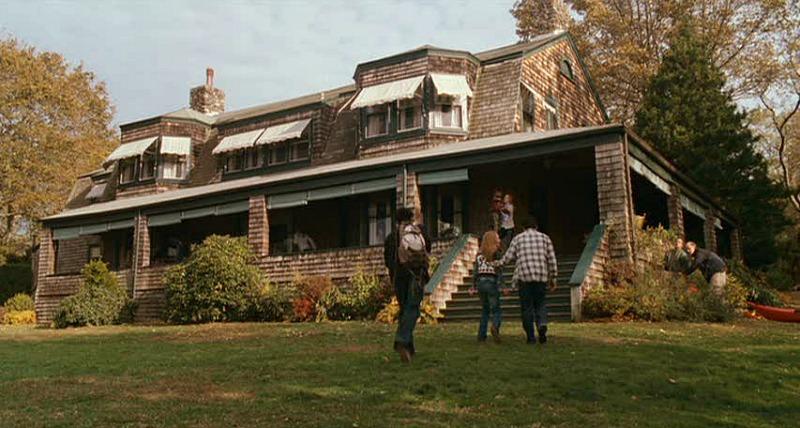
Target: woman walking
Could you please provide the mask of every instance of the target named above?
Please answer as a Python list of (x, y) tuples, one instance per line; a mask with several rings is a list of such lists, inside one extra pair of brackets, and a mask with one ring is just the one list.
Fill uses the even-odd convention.
[(474, 277), (472, 293), (477, 290), (482, 306), (482, 314), (478, 334), (478, 341), (483, 342), (487, 339), (487, 329), (490, 316), (492, 320), (491, 333), (495, 341), (499, 343), (500, 337), (501, 313), (500, 290), (502, 283), (502, 267), (494, 268), (491, 263), (495, 261), (500, 251), (500, 239), (497, 231), (488, 231), (483, 235), (479, 253), (476, 259), (473, 271)]

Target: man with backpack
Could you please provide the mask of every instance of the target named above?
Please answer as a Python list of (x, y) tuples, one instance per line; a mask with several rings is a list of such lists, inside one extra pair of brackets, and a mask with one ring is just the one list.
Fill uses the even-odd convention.
[(384, 245), (384, 261), (394, 285), (396, 297), (400, 308), (398, 319), (398, 326), (394, 343), (394, 349), (400, 356), (402, 362), (409, 363), (415, 354), (413, 332), (420, 314), (420, 305), (423, 297), (424, 287), (429, 279), (428, 268), (431, 243), (422, 226), (414, 222), (414, 211), (409, 208), (400, 208), (397, 212), (397, 226), (394, 230), (386, 239)]

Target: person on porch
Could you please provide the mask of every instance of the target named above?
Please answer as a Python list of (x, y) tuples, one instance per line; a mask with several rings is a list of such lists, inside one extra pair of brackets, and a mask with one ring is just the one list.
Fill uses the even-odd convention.
[(469, 289), (472, 296), (477, 290), (482, 307), (482, 314), (478, 331), (478, 342), (485, 342), (487, 338), (487, 329), (490, 317), (492, 318), (491, 334), (495, 342), (500, 342), (500, 328), (502, 320), (501, 301), (501, 288), (503, 287), (502, 268), (493, 266), (491, 263), (497, 259), (501, 248), (500, 238), (496, 231), (488, 231), (482, 236), (479, 252), (476, 258), (473, 274), (473, 288)]
[(511, 194), (507, 193), (503, 198), (503, 203), (500, 212), (500, 219), (501, 221), (499, 235), (504, 248), (508, 248), (514, 235), (515, 224), (514, 221), (514, 209), (513, 198)]
[(490, 213), (490, 225), (489, 229), (495, 231), (499, 233), (501, 229), (502, 224), (501, 215), (501, 211), (503, 207), (503, 194), (502, 190), (498, 188), (494, 190), (492, 198), (489, 209)]
[(695, 242), (690, 241), (686, 243), (686, 249), (691, 258), (691, 265), (686, 271), (687, 276), (696, 270), (700, 269), (712, 289), (718, 296), (722, 296), (727, 283), (726, 264), (716, 253), (706, 249), (698, 248)]
[(394, 343), (394, 349), (399, 355), (402, 362), (409, 363), (416, 353), (414, 343), (413, 333), (420, 314), (420, 305), (423, 297), (424, 287), (429, 280), (429, 256), (431, 249), (431, 241), (423, 225), (415, 223), (415, 215), (413, 210), (409, 208), (399, 208), (397, 212), (397, 224), (393, 231), (386, 238), (384, 244), (384, 261), (393, 282), (396, 297), (400, 310), (398, 317), (398, 326)]
[(501, 259), (493, 263), (496, 267), (515, 261), (514, 282), (518, 288), (521, 308), (521, 315), (523, 327), (529, 344), (536, 344), (536, 337), (534, 330), (534, 324), (538, 333), (538, 340), (540, 344), (546, 344), (548, 331), (547, 322), (546, 293), (555, 291), (557, 285), (557, 262), (552, 242), (549, 236), (537, 230), (538, 224), (536, 218), (530, 217), (523, 222), (523, 231), (513, 238), (509, 247)]

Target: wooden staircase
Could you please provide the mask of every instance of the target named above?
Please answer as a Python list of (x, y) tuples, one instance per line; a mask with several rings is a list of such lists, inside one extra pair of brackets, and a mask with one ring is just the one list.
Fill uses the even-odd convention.
[[(571, 308), (569, 280), (578, 262), (578, 255), (570, 256), (557, 256), (559, 273), (557, 278), (558, 282), (557, 291), (547, 294), (548, 319), (555, 321), (571, 321)], [(439, 322), (472, 321), (480, 320), (482, 308), (478, 294), (470, 295), (469, 290), (473, 285), (472, 268), (470, 268), (469, 274), (463, 278), (463, 282), (458, 287), (458, 291), (453, 293), (451, 300), (446, 302), (446, 307), (440, 310), (443, 317)], [(520, 320), (520, 308), (518, 296), (515, 290), (508, 295), (501, 297), (501, 305), (504, 320)], [(505, 267), (503, 273), (506, 286), (510, 287), (514, 269), (513, 265)]]

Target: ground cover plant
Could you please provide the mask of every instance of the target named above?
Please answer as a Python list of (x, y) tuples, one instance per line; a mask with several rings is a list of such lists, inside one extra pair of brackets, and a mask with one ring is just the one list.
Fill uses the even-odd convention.
[(412, 365), (401, 365), (391, 348), (394, 326), (371, 322), (301, 323), (237, 323), (167, 326), (117, 326), (56, 330), (19, 326), (0, 326), (0, 397), (2, 426), (191, 426), (350, 427), (420, 426), (431, 427), (476, 426), (496, 427), (575, 426), (703, 427), (724, 426), (758, 427), (795, 426), (800, 417), (800, 332), (795, 325), (747, 320), (727, 324), (683, 323), (610, 323), (552, 324), (552, 341), (545, 347), (525, 345), (517, 323), (506, 323), (502, 344), (476, 344), (476, 324), (421, 325), (416, 333), (418, 354)]
[(34, 302), (30, 296), (24, 293), (18, 293), (6, 300), (3, 306), (2, 314), (0, 314), (0, 323), (5, 324), (17, 325), (20, 324), (34, 324), (36, 320)]

